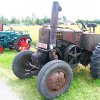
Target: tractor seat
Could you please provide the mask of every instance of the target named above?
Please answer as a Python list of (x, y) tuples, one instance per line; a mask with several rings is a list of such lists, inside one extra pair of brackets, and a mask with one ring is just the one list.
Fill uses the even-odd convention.
[(89, 23), (91, 24), (87, 24), (87, 27), (94, 27), (94, 28), (98, 26), (94, 23)]

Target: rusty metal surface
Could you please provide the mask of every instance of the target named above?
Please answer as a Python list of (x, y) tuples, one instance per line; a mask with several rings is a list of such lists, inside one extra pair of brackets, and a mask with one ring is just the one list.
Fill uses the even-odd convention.
[(82, 33), (81, 46), (81, 47), (85, 49), (85, 50), (92, 51), (94, 50), (96, 45), (99, 43), (100, 43), (100, 34), (90, 33), (84, 33), (83, 35)]
[(49, 48), (50, 38), (50, 29), (44, 27), (40, 29), (39, 32), (39, 41), (37, 42), (47, 44), (47, 50)]
[[(81, 48), (82, 48), (91, 52), (92, 51), (93, 51), (95, 47), (99, 42), (100, 44), (100, 34), (90, 33), (85, 33), (87, 32), (83, 33), (82, 31), (76, 31), (69, 29), (63, 29), (59, 28), (57, 29), (56, 38), (59, 39), (66, 41), (70, 43), (75, 44)], [(48, 49), (49, 49), (50, 39), (50, 31), (51, 31), (50, 27), (45, 27), (47, 28), (44, 27), (40, 29), (39, 38), (39, 43), (44, 43), (48, 45)]]
[(81, 31), (76, 31), (69, 29), (58, 29), (57, 31), (62, 33), (63, 37), (63, 40), (67, 41), (71, 43), (75, 44), (79, 46), (81, 46), (81, 43), (80, 43), (83, 32)]
[(48, 76), (47, 85), (49, 91), (52, 92), (57, 92), (63, 88), (67, 82), (67, 77), (63, 71), (54, 71), (56, 72), (52, 73)]
[(58, 29), (58, 33), (59, 32), (63, 35), (63, 39), (61, 40), (64, 40), (76, 45), (79, 46), (79, 47), (84, 49), (90, 51), (90, 52), (94, 50), (95, 46), (99, 43), (100, 43), (100, 34), (90, 33), (88, 33), (84, 32), (84, 33), (81, 31), (76, 31), (68, 29)]

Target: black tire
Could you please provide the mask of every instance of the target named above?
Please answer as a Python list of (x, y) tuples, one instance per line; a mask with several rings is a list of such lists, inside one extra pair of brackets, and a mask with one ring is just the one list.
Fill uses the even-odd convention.
[[(30, 37), (26, 35), (21, 35), (23, 36), (19, 36), (15, 41), (14, 44), (14, 48), (15, 48), (17, 52), (24, 51), (24, 50), (21, 50), (18, 45), (19, 43), (18, 42), (23, 38), (29, 39), (31, 41)], [(30, 43), (28, 43), (27, 42), (28, 46), (25, 50), (29, 50), (30, 48)]]
[[(55, 97), (60, 95), (61, 94), (66, 92), (70, 86), (72, 81), (72, 78), (73, 76), (71, 67), (65, 62), (61, 60), (54, 60), (52, 61), (51, 61), (44, 65), (42, 69), (40, 71), (38, 75), (37, 87), (40, 94), (47, 100), (47, 99), (51, 99), (55, 98)], [(51, 91), (48, 87), (47, 83), (50, 75), (52, 76), (54, 74), (50, 74), (56, 71), (58, 70), (62, 70), (60, 71), (64, 72), (64, 76), (66, 74), (67, 75), (66, 80), (68, 81), (65, 82), (63, 87), (59, 90), (55, 92), (53, 91), (52, 93)]]
[(12, 65), (12, 69), (14, 73), (17, 77), (22, 79), (23, 78), (28, 78), (34, 76), (32, 75), (37, 75), (38, 74), (38, 70), (34, 69), (36, 70), (28, 71), (29, 70), (32, 68), (28, 65), (27, 64), (32, 62), (31, 57), (31, 55), (35, 52), (31, 51), (22, 51), (16, 55), (13, 61)]
[(100, 42), (95, 48), (95, 49), (92, 54), (91, 58), (90, 67), (91, 76), (95, 79), (100, 78)]

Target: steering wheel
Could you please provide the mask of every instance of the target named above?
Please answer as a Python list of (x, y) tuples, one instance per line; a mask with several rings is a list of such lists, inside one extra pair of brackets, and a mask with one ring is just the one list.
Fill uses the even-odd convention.
[(81, 21), (83, 20), (78, 20), (77, 24), (79, 28), (83, 31), (87, 31), (87, 26), (86, 28), (85, 22)]

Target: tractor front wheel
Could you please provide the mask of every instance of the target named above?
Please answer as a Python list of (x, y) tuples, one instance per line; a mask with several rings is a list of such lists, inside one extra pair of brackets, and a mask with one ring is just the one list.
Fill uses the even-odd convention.
[(35, 68), (33, 64), (32, 66), (32, 61), (31, 57), (34, 52), (30, 51), (22, 51), (16, 55), (13, 61), (12, 65), (12, 69), (14, 73), (17, 77), (22, 79), (23, 78), (28, 78), (38, 74), (38, 69), (36, 69), (36, 66)]
[(3, 47), (4, 46), (0, 45), (0, 54), (3, 53)]
[(21, 36), (15, 41), (14, 46), (17, 52), (18, 51), (19, 52), (20, 51), (29, 50), (30, 46), (30, 42), (31, 40), (29, 36), (24, 35), (22, 36)]
[(71, 85), (73, 75), (72, 74), (72, 70), (70, 66), (70, 65), (65, 62), (61, 60), (55, 60), (51, 61), (44, 65), (40, 71), (38, 75), (37, 87), (39, 92), (46, 100), (50, 99), (50, 100), (61, 94), (66, 92), (70, 86), (70, 83)]

